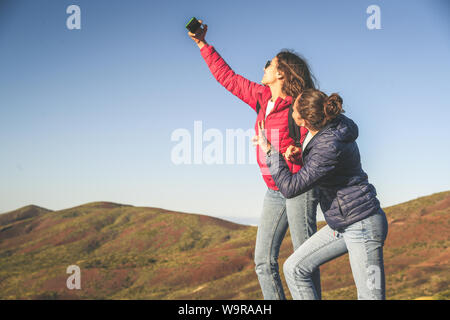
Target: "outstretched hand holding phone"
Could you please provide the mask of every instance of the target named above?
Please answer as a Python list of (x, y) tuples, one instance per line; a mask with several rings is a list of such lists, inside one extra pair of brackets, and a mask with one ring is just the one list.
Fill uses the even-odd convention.
[(205, 36), (207, 32), (207, 28), (208, 28), (206, 24), (205, 23), (204, 25), (202, 20), (198, 20), (198, 21), (201, 25), (195, 32), (195, 33), (188, 31), (188, 34), (191, 39), (197, 44), (200, 49), (206, 44)]

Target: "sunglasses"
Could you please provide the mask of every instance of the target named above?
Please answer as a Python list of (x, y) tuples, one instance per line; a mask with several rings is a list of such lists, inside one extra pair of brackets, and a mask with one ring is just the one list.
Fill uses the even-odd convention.
[(264, 68), (265, 69), (266, 69), (270, 66), (271, 62), (271, 60), (268, 60)]

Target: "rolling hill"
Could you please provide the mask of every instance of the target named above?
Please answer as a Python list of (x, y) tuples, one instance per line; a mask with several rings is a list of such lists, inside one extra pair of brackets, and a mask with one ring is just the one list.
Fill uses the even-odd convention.
[[(263, 299), (254, 269), (253, 254), (257, 228), (203, 215), (182, 213), (157, 208), (132, 206), (108, 202), (93, 202), (71, 208), (55, 211), (31, 205), (0, 215), (0, 299)], [(389, 224), (389, 233), (385, 248), (385, 263), (388, 299), (449, 299), (450, 263), (449, 234), (450, 192), (442, 192), (386, 208)], [(356, 299), (356, 291), (351, 273), (347, 254), (321, 267), (323, 294), (323, 299)], [(66, 272), (68, 265), (78, 265), (81, 270), (81, 290), (69, 290), (66, 286), (66, 281), (69, 276)], [(292, 251), (292, 244), (288, 233), (282, 244), (279, 263), (280, 267)], [(284, 282), (286, 293), (290, 296)]]

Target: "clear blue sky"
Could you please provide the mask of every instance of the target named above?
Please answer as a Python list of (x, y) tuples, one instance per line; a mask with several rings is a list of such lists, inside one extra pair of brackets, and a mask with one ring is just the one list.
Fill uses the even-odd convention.
[[(383, 206), (388, 206), (421, 196), (450, 189), (450, 98), (450, 7), (448, 1), (419, 0), (415, 1), (344, 0), (336, 1), (133, 1), (0, 0), (0, 213), (30, 204), (57, 210), (93, 201), (110, 201), (141, 206), (151, 206), (215, 216), (229, 216), (255, 219), (259, 216), (266, 187), (256, 164), (234, 165), (176, 165), (171, 162), (172, 132), (181, 127), (193, 132), (195, 120), (203, 121), (203, 129), (216, 128), (224, 134), (226, 129), (253, 129), (255, 114), (248, 106), (222, 88), (212, 77), (197, 48), (187, 35), (184, 25), (193, 16), (203, 19), (209, 26), (207, 38), (236, 72), (256, 82), (261, 81), (263, 65), (283, 48), (290, 48), (303, 55), (309, 62), (322, 90), (341, 93), (347, 115), (359, 125), (360, 133), (358, 140), (364, 169), (377, 190)], [(81, 7), (81, 30), (68, 30), (66, 9), (71, 3)], [(374, 3), (381, 8), (381, 30), (368, 30), (366, 8)]]

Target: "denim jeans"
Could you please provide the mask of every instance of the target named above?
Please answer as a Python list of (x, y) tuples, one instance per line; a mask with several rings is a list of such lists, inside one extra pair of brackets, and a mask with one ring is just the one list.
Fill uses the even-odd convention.
[[(287, 200), (280, 192), (268, 188), (265, 195), (261, 219), (258, 227), (255, 250), (255, 269), (263, 294), (265, 300), (277, 300), (286, 299), (279, 273), (278, 258), (280, 246), (289, 226), (294, 250), (299, 247), (310, 237), (317, 231), (316, 218), (316, 213), (318, 201), (318, 195), (316, 190), (311, 190), (296, 197)], [(312, 276), (317, 294), (321, 296), (320, 281), (320, 273), (317, 269)]]
[(357, 289), (358, 299), (365, 300), (385, 300), (385, 280), (383, 256), (383, 247), (388, 231), (388, 225), (384, 211), (380, 209), (379, 213), (370, 216), (347, 227), (339, 232), (333, 230), (327, 225), (321, 229), (300, 246), (286, 261), (283, 268), (287, 283), (293, 298), (309, 300), (320, 299), (320, 295), (312, 279), (312, 275), (319, 266), (348, 252), (352, 273)]

